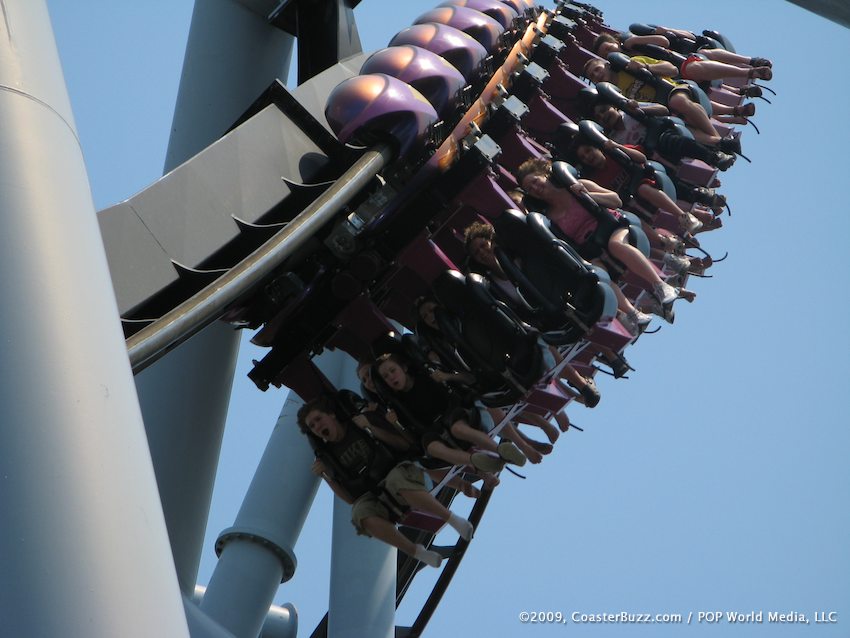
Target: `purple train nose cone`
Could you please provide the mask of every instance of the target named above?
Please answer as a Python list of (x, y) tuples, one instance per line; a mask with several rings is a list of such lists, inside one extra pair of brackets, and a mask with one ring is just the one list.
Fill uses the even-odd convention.
[(460, 72), (467, 81), (471, 81), (480, 64), (488, 55), (487, 50), (473, 38), (465, 33), (447, 25), (431, 23), (432, 24), (418, 24), (401, 31), (390, 41), (390, 46), (398, 46), (408, 44), (418, 46), (444, 58)]
[(504, 31), (503, 27), (494, 19), (476, 10), (455, 6), (436, 8), (421, 15), (413, 22), (417, 24), (434, 23), (444, 24), (458, 29), (469, 35), (479, 42), (488, 52), (493, 52), (497, 49), (499, 37)]
[(422, 94), (412, 87), (398, 79), (382, 74), (359, 75), (341, 82), (330, 94), (325, 111), (326, 118), (333, 131), (342, 142), (369, 146), (382, 141), (392, 141), (397, 145), (399, 156), (404, 156), (422, 144), (430, 126), (439, 119), (436, 111)]
[(360, 74), (382, 73), (403, 81), (422, 93), (440, 115), (445, 115), (450, 108), (457, 93), (466, 85), (466, 81), (459, 71), (442, 57), (423, 48), (413, 45), (403, 45), (382, 49), (368, 58), (361, 68)]
[(497, 21), (506, 30), (510, 28), (513, 22), (518, 16), (518, 12), (508, 5), (498, 0), (448, 0), (442, 3), (437, 7), (458, 6), (463, 7), (481, 12)]

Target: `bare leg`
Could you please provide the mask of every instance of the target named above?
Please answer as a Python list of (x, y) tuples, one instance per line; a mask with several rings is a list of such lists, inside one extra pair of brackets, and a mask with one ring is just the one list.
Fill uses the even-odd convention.
[(450, 447), (446, 444), (440, 441), (433, 441), (427, 445), (427, 452), (433, 457), (447, 462), (453, 465), (457, 465), (461, 466), (470, 464), (470, 454), (455, 448)]
[(688, 79), (699, 81), (713, 80), (731, 78), (749, 77), (750, 68), (737, 66), (714, 60), (708, 60), (704, 61), (695, 61), (687, 64), (687, 71)]
[[(638, 196), (657, 208), (666, 211), (675, 215), (678, 219), (682, 230), (687, 230), (692, 220), (690, 219), (689, 214), (677, 205), (665, 192), (647, 184), (641, 184), (637, 190)], [(662, 241), (657, 231), (646, 223), (642, 223), (642, 227), (653, 245), (662, 245)]]
[(628, 299), (623, 293), (619, 286), (613, 284), (611, 287), (615, 294), (617, 301), (619, 310), (627, 314), (634, 312), (635, 308)]
[(702, 49), (698, 52), (711, 60), (736, 65), (750, 67), (750, 57), (731, 52), (725, 49)]
[(463, 420), (458, 420), (453, 423), (450, 428), (452, 435), (462, 440), (473, 444), (483, 450), (496, 452), (498, 447), (495, 441), (482, 431), (474, 428)]
[[(426, 450), (430, 456), (447, 462), (453, 465), (475, 467), (472, 465), (471, 454), (451, 447), (440, 441), (432, 441), (428, 445)], [(475, 473), (479, 475), (484, 481), (485, 487), (492, 488), (499, 484), (499, 479), (493, 474), (475, 469)], [(493, 441), (487, 437), (491, 442)]]
[(652, 284), (661, 282), (660, 278), (652, 265), (641, 252), (627, 242), (627, 229), (621, 228), (613, 233), (608, 243), (608, 250), (614, 257), (624, 263), (629, 270), (637, 276)]
[[(471, 498), (477, 498), (481, 495), (480, 490), (471, 483), (455, 475), (447, 484), (447, 486), (458, 491)], [(435, 483), (439, 483), (447, 475), (447, 470), (427, 469), (426, 472)]]
[(717, 133), (712, 124), (706, 112), (701, 105), (691, 100), (689, 96), (683, 91), (676, 91), (669, 97), (668, 104), (670, 110), (679, 115), (689, 126), (697, 129), (708, 136), (712, 136), (718, 139)]
[(568, 416), (565, 411), (561, 411), (555, 415), (556, 422), (558, 423), (559, 429), (563, 432), (567, 432), (570, 426), (570, 422)]
[(539, 464), (542, 460), (542, 454), (532, 447), (516, 428), (513, 423), (508, 422), (501, 431), (502, 436), (513, 442), (523, 453), (532, 464)]
[(727, 115), (733, 115), (736, 109), (732, 106), (727, 105), (712, 101), (713, 116), (716, 117)]
[(721, 137), (715, 133), (713, 134), (706, 134), (701, 130), (689, 125), (688, 128), (693, 135), (697, 142), (709, 146), (713, 146), (717, 144), (721, 141)]
[(425, 490), (399, 490), (399, 494), (410, 507), (430, 513), (442, 520), (446, 521), (451, 517), (451, 512), (431, 494)]
[(554, 444), (557, 440), (559, 436), (559, 431), (553, 424), (541, 416), (535, 413), (527, 411), (523, 411), (519, 416), (518, 419), (527, 424), (538, 427), (544, 432), (551, 443)]
[(414, 557), (416, 550), (416, 544), (411, 541), (399, 532), (395, 525), (384, 519), (374, 516), (363, 519), (362, 526), (369, 535), (388, 544), (409, 555)]

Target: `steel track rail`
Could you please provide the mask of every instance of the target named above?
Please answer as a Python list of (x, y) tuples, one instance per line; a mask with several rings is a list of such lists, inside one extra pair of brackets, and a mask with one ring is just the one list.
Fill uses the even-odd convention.
[(130, 337), (126, 342), (133, 373), (137, 374), (221, 316), (229, 305), (258, 285), (332, 218), (392, 160), (392, 151), (389, 145), (375, 147), (367, 151), (329, 188), (274, 236), (218, 279), (146, 327)]

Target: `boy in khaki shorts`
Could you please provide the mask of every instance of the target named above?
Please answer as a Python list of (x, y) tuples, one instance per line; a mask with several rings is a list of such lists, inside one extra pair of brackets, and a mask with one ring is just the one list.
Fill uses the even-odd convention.
[(299, 411), (297, 417), (299, 427), (317, 440), (317, 458), (311, 470), (323, 478), (339, 498), (352, 505), (352, 522), (359, 533), (381, 540), (433, 567), (439, 567), (442, 558), (439, 554), (411, 541), (399, 532), (394, 523), (390, 504), (393, 500), (399, 504), (429, 513), (447, 522), (465, 540), (471, 540), (473, 527), (469, 521), (454, 514), (444, 506), (427, 490), (423, 470), (411, 461), (403, 459), (403, 453), (410, 446), (403, 437), (361, 414), (344, 421), (337, 416), (335, 402), (332, 397), (324, 396), (306, 403)]

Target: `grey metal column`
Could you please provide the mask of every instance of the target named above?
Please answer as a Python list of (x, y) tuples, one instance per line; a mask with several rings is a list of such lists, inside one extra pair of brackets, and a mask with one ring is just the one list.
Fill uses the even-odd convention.
[(328, 620), (328, 638), (393, 638), (395, 634), (395, 608), (397, 553), (395, 549), (379, 541), (358, 535), (351, 523), (351, 507), (338, 498), (334, 498), (331, 567), (331, 579)]
[(156, 485), (85, 168), (44, 0), (4, 0), (0, 5), (0, 249), (0, 312), (4, 333), (0, 346), (0, 503), (3, 525), (0, 537), (0, 624), (4, 636), (87, 638), (189, 636)]
[[(162, 360), (137, 376), (137, 386), (181, 589), (190, 595), (195, 585), (238, 349), (238, 333), (223, 325), (212, 325)], [(196, 0), (165, 167), (169, 171), (217, 139), (275, 78), (287, 78), (292, 49), (292, 38), (267, 23), (264, 17), (276, 7), (276, 1)]]
[[(358, 535), (351, 522), (351, 507), (339, 498), (334, 498), (328, 622), (328, 638), (359, 638), (366, 635), (372, 638), (393, 638), (395, 631), (395, 606), (397, 553), (395, 549), (381, 542)], [(316, 362), (325, 375), (338, 388), (358, 389), (360, 385), (356, 375), (356, 361), (341, 352), (327, 352)]]
[(253, 638), (258, 635), (279, 585), (293, 576), (296, 568), (295, 545), (318, 488), (319, 479), (309, 471), (314, 459), (307, 439), (299, 432), (295, 422), (295, 415), (303, 402), (291, 392), (285, 404), (233, 526), (221, 533), (217, 542), (220, 557), (201, 604), (202, 611), (240, 638)]

